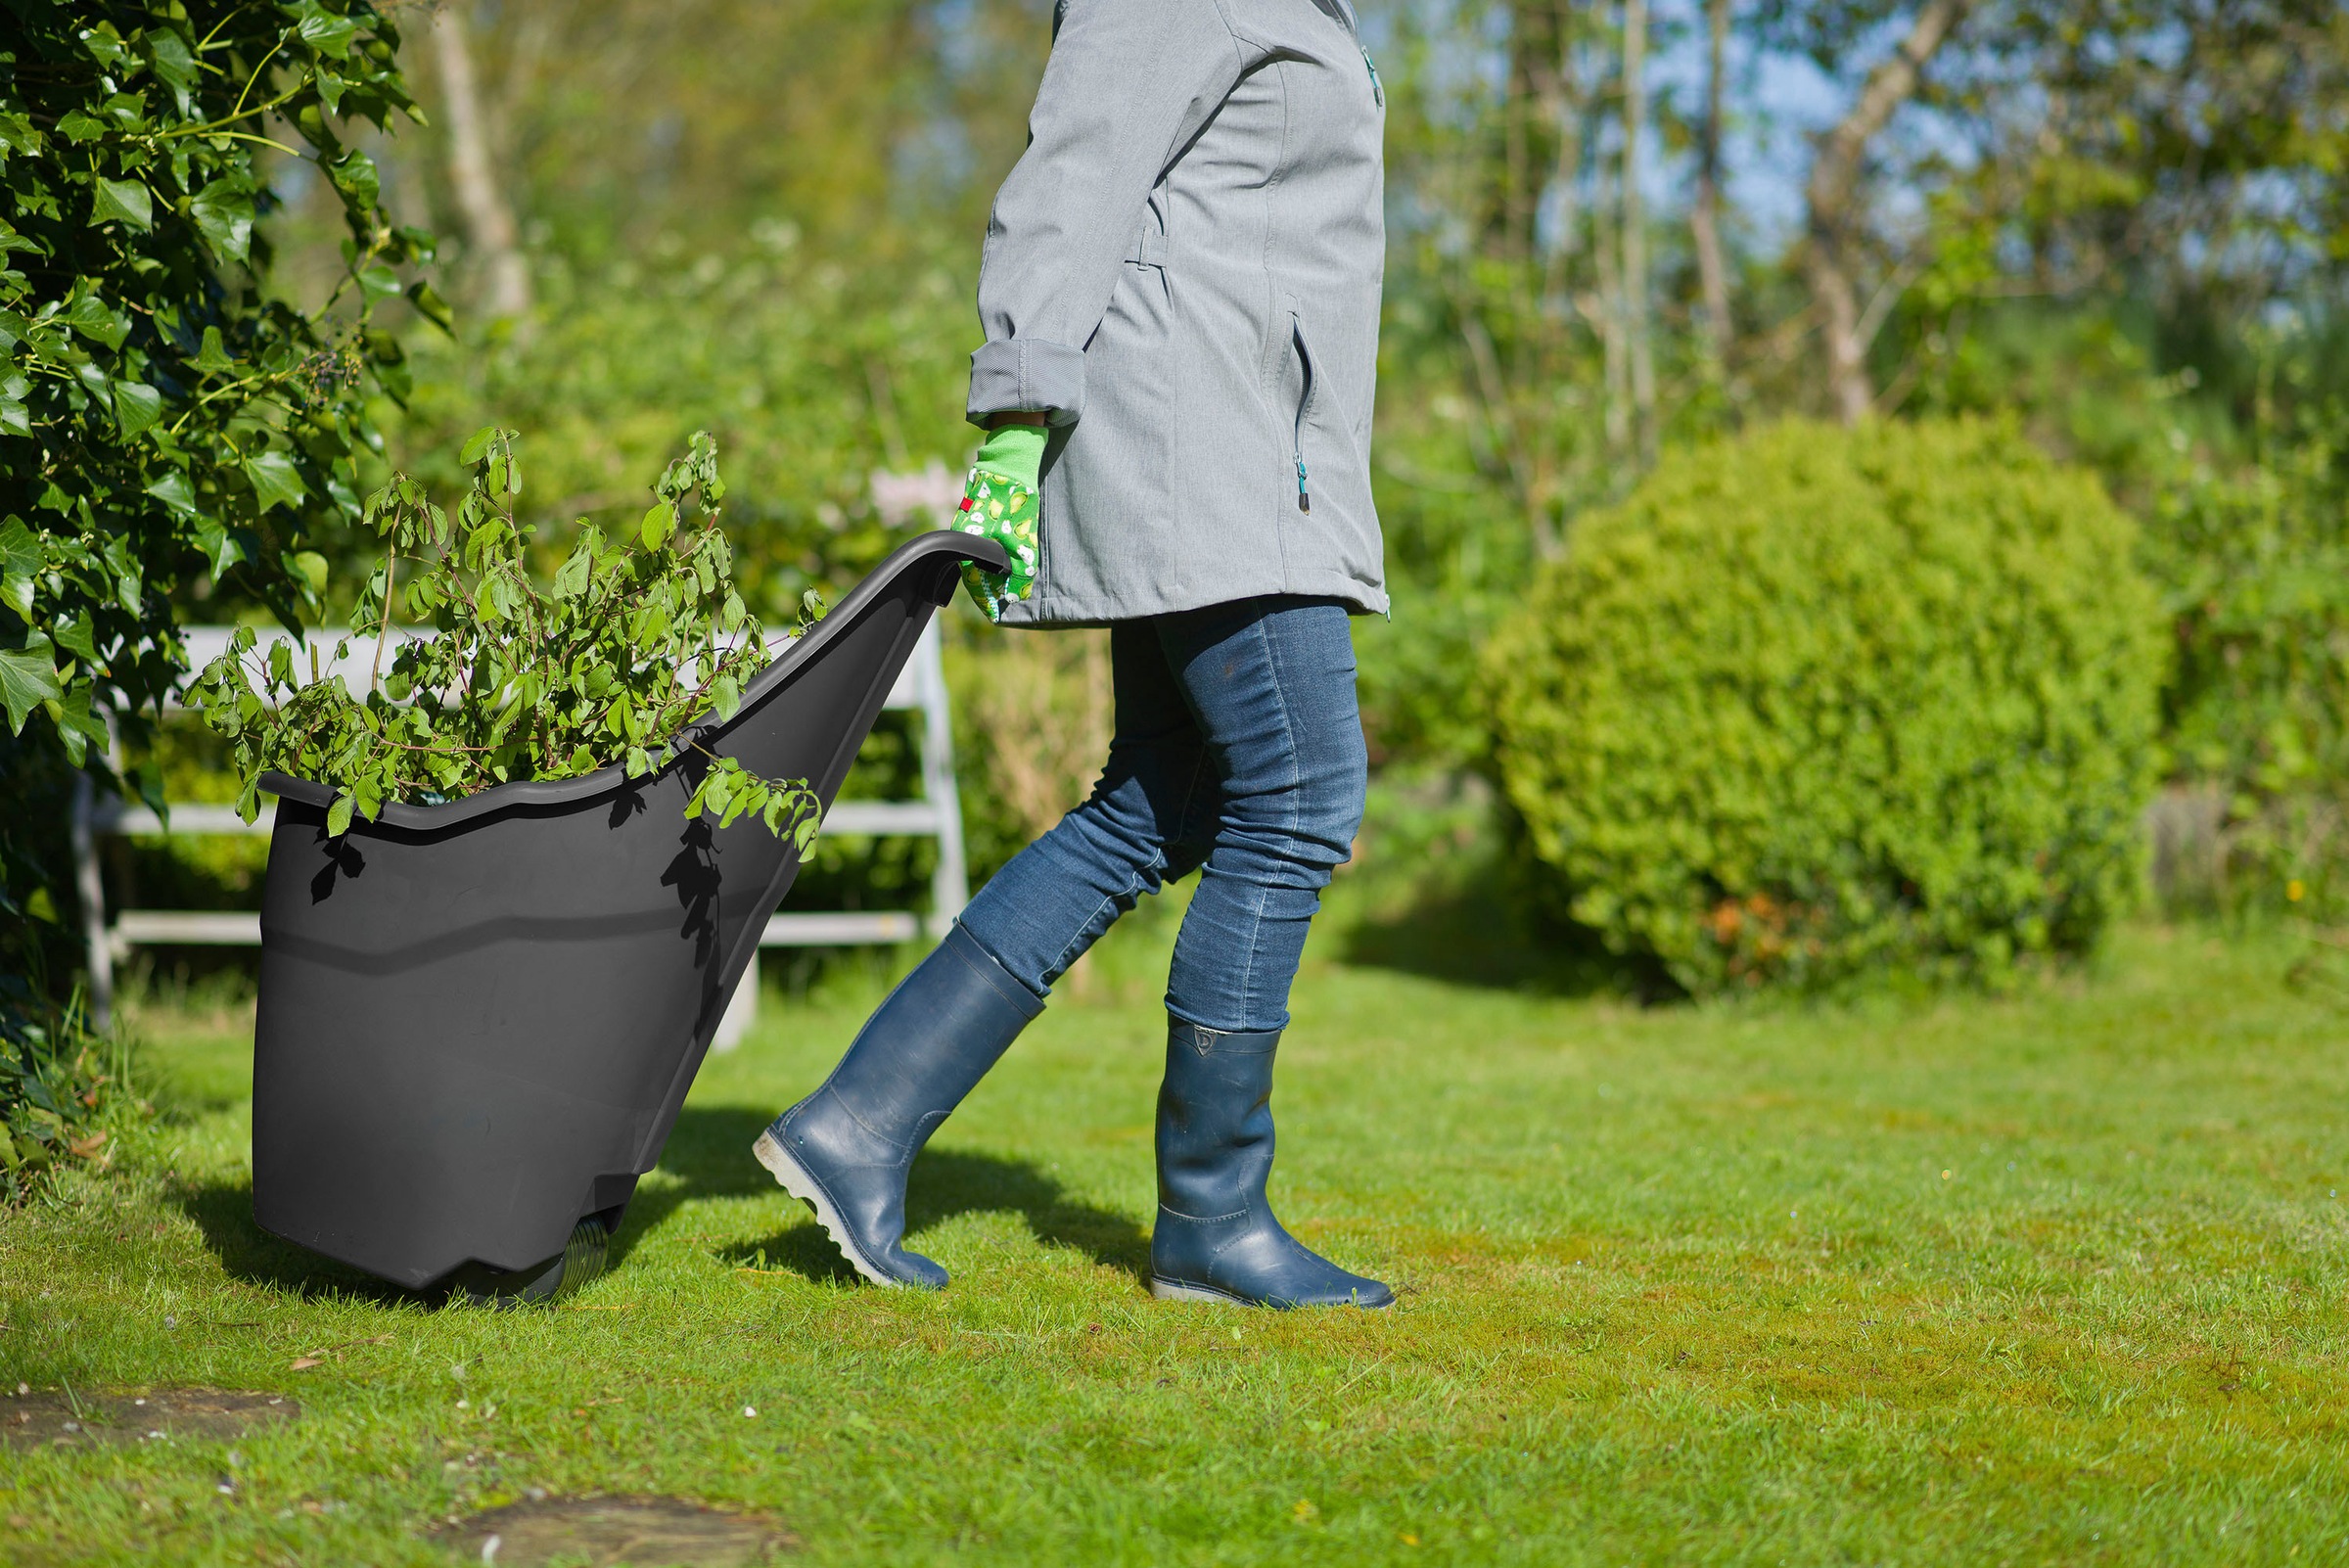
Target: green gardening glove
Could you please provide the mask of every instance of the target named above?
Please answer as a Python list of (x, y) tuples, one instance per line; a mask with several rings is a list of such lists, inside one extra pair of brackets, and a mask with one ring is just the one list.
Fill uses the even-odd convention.
[(1038, 482), (1047, 434), (1041, 427), (1009, 423), (991, 432), (976, 456), (953, 528), (996, 541), (1006, 550), (1012, 564), (1008, 574), (997, 575), (966, 562), (963, 578), (973, 600), (991, 623), (999, 623), (1006, 606), (1032, 595), (1038, 557)]

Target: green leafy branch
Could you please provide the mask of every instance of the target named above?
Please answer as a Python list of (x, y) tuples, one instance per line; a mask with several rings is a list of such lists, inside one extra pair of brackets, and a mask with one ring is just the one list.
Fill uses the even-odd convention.
[[(806, 782), (766, 779), (704, 750), (686, 734), (696, 719), (733, 716), (747, 682), (767, 661), (763, 627), (734, 586), (732, 548), (718, 524), (725, 489), (712, 437), (702, 432), (661, 477), (633, 538), (614, 541), (584, 520), (564, 562), (542, 588), (528, 568), (535, 530), (515, 515), (524, 483), (511, 430), (481, 430), (460, 453), (474, 480), (452, 515), (403, 473), (366, 500), (362, 514), (388, 547), (361, 591), (335, 669), (371, 639), (366, 691), (355, 696), (340, 673), (297, 670), (292, 644), (276, 641), (262, 657), (250, 627), (192, 683), (187, 702), (228, 742), (244, 786), (238, 806), (249, 822), (258, 814), (258, 777), (270, 769), (334, 786), (329, 832), (345, 833), (355, 815), (374, 820), (387, 801), (434, 804), (515, 779), (572, 779), (619, 762), (632, 779), (660, 771), (688, 747), (710, 759), (685, 810), (718, 815), (721, 827), (748, 813), (805, 847), (815, 831), (820, 806)], [(823, 608), (812, 593), (803, 603), (802, 633)], [(392, 628), (402, 620), (419, 634), (393, 645)]]

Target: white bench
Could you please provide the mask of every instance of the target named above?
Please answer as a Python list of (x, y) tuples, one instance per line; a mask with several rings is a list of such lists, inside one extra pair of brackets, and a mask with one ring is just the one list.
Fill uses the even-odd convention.
[[(838, 800), (822, 820), (824, 836), (933, 836), (938, 846), (928, 921), (911, 911), (778, 911), (770, 920), (760, 946), (895, 945), (928, 934), (939, 938), (969, 899), (968, 874), (952, 752), (951, 715), (934, 617), (885, 702), (885, 711), (920, 712), (920, 797), (902, 801)], [(168, 827), (151, 808), (99, 793), (86, 773), (76, 783), (71, 831), (90, 977), (92, 1022), (102, 1031), (111, 1023), (115, 968), (134, 946), (163, 945), (258, 945), (260, 935), (257, 912), (122, 909), (108, 921), (97, 855), (97, 839), (108, 836), (170, 834), (266, 836), (273, 830), (269, 812), (247, 825), (229, 805), (168, 802)], [(312, 647), (322, 672), (337, 671), (356, 690), (365, 688), (373, 658), (373, 642), (360, 642), (338, 669), (331, 656), (343, 632), (315, 630), (294, 656), (305, 676)], [(756, 1018), (760, 968), (755, 958), (733, 996), (713, 1046), (731, 1049)], [(232, 627), (195, 626), (182, 629), (193, 669), (200, 669), (226, 649)], [(259, 652), (291, 638), (277, 630), (263, 635)]]

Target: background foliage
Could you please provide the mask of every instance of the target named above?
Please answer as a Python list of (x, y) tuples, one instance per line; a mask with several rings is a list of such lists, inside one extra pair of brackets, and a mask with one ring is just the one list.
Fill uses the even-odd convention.
[[(2157, 892), (2177, 909), (2329, 911), (2343, 882), (2337, 691), (2349, 622), (2338, 567), (2342, 171), (2349, 166), (2349, 18), (2318, 0), (1620, 0), (1598, 7), (1544, 0), (1368, 0), (1364, 32), (1389, 86), (1389, 283), (1375, 473), (1398, 612), (1357, 629), (1374, 758), (1401, 777), (1464, 780), (1493, 767), (1493, 734), (1472, 689), (1480, 652), (1542, 570), (1576, 555), (1585, 529), (1680, 449), (1787, 417), (2005, 416), (2043, 452), (2089, 469), (2132, 517), (2170, 623), (2153, 829)], [(351, 148), (372, 159), (383, 220), (448, 234), (436, 274), (461, 310), (455, 339), (384, 292), (370, 325), (412, 379), (364, 391), (390, 455), (437, 484), (455, 479), (443, 455), (486, 417), (521, 429), (533, 458), (525, 523), (624, 522), (637, 480), (697, 428), (716, 433), (737, 482), (727, 520), (750, 607), (778, 616), (811, 583), (839, 589), (930, 517), (975, 442), (959, 412), (979, 240), (990, 192), (1016, 156), (1050, 24), (1044, 0), (452, 0), (396, 11), (429, 124), (392, 137), (345, 119), (328, 149), (269, 115), (253, 169), (270, 309), (350, 323), (349, 212), (333, 165)], [(1108, 715), (1084, 648), (989, 631), (955, 611), (947, 623), (966, 799), (982, 874), (1082, 792)], [(905, 841), (821, 841), (797, 897), (854, 908), (919, 902), (929, 852)], [(266, 513), (280, 595), (301, 592), (284, 549), (328, 565), (324, 617), (346, 616), (369, 541), (318, 492)], [(115, 847), (115, 895), (240, 902), (238, 846)], [(180, 607), (209, 620), (267, 603), (249, 562), (224, 585), (184, 573)], [(910, 733), (886, 720), (850, 789), (897, 793), (912, 781)], [(156, 758), (202, 787), (182, 737)], [(141, 7), (106, 10), (127, 39)], [(292, 45), (271, 69), (310, 69)]]

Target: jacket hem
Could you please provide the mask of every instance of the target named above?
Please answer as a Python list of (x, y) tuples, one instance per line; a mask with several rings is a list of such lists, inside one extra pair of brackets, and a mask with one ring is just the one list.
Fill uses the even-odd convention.
[(1293, 574), (1287, 581), (1251, 592), (1206, 591), (1187, 593), (1159, 589), (1129, 594), (1048, 592), (1040, 582), (1032, 598), (1007, 606), (1000, 624), (1021, 627), (1069, 627), (1097, 626), (1200, 609), (1249, 598), (1275, 596), (1334, 600), (1345, 604), (1351, 614), (1387, 616), (1391, 602), (1382, 585), (1367, 583), (1340, 572)]

